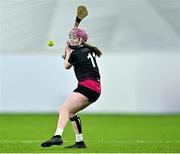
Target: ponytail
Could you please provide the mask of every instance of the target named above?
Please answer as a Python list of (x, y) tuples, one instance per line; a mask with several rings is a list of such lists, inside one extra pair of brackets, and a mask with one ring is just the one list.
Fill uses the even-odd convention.
[(84, 47), (86, 47), (90, 49), (90, 51), (91, 49), (93, 53), (94, 51), (95, 55), (97, 55), (99, 58), (102, 54), (102, 53), (97, 47), (84, 43), (83, 42)]

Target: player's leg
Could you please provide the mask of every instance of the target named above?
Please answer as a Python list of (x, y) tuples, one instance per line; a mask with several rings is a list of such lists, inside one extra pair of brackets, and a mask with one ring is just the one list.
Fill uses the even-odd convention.
[[(64, 121), (65, 120), (67, 124), (67, 116), (63, 118), (62, 116), (67, 114), (61, 114), (65, 111), (64, 110), (68, 112), (69, 113), (69, 117), (72, 122), (73, 127), (75, 134), (76, 139), (76, 143), (70, 146), (66, 147), (67, 148), (86, 148), (86, 146), (83, 140), (82, 131), (82, 126), (80, 118), (76, 115), (74, 114), (81, 110), (90, 105), (91, 103), (87, 101), (88, 99), (83, 95), (79, 93), (75, 92), (74, 91), (70, 97), (71, 101), (67, 101), (61, 108), (60, 111), (61, 115), (58, 121), (57, 130), (62, 128), (62, 126), (66, 125)], [(58, 134), (54, 133), (56, 134), (54, 135), (60, 135)], [(70, 102), (73, 100), (73, 103)]]
[(64, 147), (67, 148), (86, 148), (86, 146), (83, 139), (82, 127), (82, 123), (80, 117), (78, 115), (74, 115), (71, 119), (70, 117), (70, 120), (72, 124), (73, 129), (75, 134), (75, 138), (76, 140), (75, 144), (68, 146)]
[(89, 105), (88, 101), (87, 103), (87, 98), (83, 95), (79, 93), (73, 92), (70, 96), (65, 102), (62, 106), (59, 111), (59, 117), (56, 131), (53, 137), (49, 140), (41, 144), (41, 146), (46, 147), (48, 147), (55, 144), (56, 145), (61, 145), (63, 142), (61, 138), (63, 131), (69, 119), (69, 115), (75, 113), (82, 108)]
[(73, 114), (69, 114), (72, 125), (73, 128), (75, 133), (76, 143), (73, 145), (66, 147), (67, 148), (86, 148), (86, 146), (83, 140), (82, 129), (82, 125), (80, 117), (76, 114), (79, 111), (85, 108), (90, 105), (90, 104), (94, 102), (99, 98), (100, 94), (90, 90), (84, 87), (78, 86), (78, 88), (73, 91), (80, 93), (81, 94), (82, 94), (88, 98), (88, 101), (84, 102), (83, 105), (79, 105), (79, 107), (74, 110)]
[(80, 117), (76, 114), (74, 113), (76, 113), (81, 110), (85, 108), (91, 104), (88, 102), (84, 102), (84, 104), (80, 106), (79, 107), (76, 111), (75, 110), (73, 115), (73, 113), (70, 114), (69, 117), (70, 115), (70, 120), (72, 124), (73, 129), (75, 134), (76, 143), (70, 146), (64, 147), (67, 148), (86, 148), (86, 146), (83, 139), (82, 128), (82, 123)]

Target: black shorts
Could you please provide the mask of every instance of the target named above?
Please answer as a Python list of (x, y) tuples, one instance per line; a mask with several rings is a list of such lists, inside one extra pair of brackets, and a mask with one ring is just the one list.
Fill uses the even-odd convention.
[(88, 88), (84, 86), (78, 85), (78, 87), (73, 91), (76, 92), (80, 93), (89, 99), (87, 100), (91, 103), (95, 102), (99, 97), (100, 95), (100, 93), (98, 93), (95, 91)]

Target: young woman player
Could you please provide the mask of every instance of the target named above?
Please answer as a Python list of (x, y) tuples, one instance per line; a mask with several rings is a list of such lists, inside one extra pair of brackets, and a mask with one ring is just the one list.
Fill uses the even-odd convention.
[(70, 146), (64, 148), (86, 148), (85, 142), (83, 140), (82, 130), (82, 126), (80, 118), (77, 114), (77, 112), (85, 108), (98, 99), (101, 93), (101, 89), (100, 78), (99, 70), (96, 61), (96, 56), (100, 57), (102, 55), (101, 51), (97, 48), (86, 43), (88, 37), (87, 33), (83, 29), (77, 28), (73, 28), (69, 33), (69, 40), (65, 49), (65, 54), (64, 67), (69, 70), (73, 66), (76, 77), (78, 81), (78, 86), (66, 100), (59, 110), (59, 117), (58, 121), (57, 128), (53, 137), (47, 141), (41, 144), (42, 147), (48, 147), (54, 145), (61, 145), (63, 142), (62, 137), (63, 131), (69, 119), (70, 119), (73, 128), (75, 133), (76, 143)]

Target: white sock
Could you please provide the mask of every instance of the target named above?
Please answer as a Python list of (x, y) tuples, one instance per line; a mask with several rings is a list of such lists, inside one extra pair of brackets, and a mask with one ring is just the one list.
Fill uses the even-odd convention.
[(58, 128), (57, 128), (55, 133), (54, 136), (57, 135), (58, 135), (62, 136), (63, 130), (64, 129)]
[(82, 134), (75, 134), (76, 139), (76, 143), (77, 142), (83, 141), (83, 137)]

